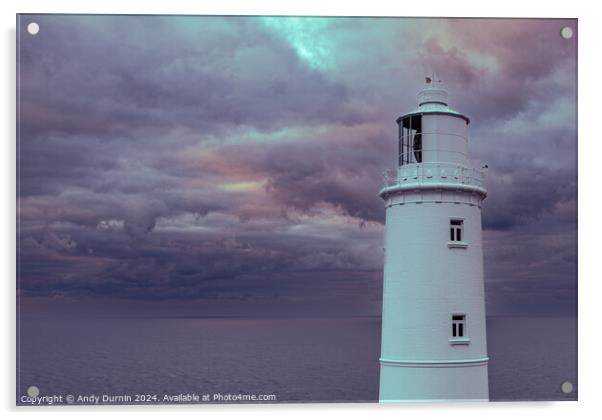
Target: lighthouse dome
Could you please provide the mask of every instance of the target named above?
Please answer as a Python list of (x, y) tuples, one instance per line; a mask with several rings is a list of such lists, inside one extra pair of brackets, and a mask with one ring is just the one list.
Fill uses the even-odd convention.
[(417, 96), (419, 106), (410, 112), (398, 117), (397, 122), (406, 117), (414, 115), (437, 114), (442, 114), (451, 115), (463, 119), (468, 124), (470, 123), (470, 119), (465, 115), (456, 111), (449, 107), (449, 96), (447, 91), (439, 84), (435, 85), (433, 81), (428, 81), (426, 87), (419, 92)]
[(422, 106), (428, 104), (439, 104), (447, 106), (448, 104), (448, 94), (446, 90), (434, 86), (430, 86), (420, 91), (417, 95), (419, 106)]

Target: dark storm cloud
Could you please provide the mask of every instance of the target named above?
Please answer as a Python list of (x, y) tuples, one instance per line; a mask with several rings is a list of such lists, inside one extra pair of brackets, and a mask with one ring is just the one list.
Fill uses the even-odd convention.
[(541, 167), (538, 171), (530, 170), (511, 170), (502, 175), (498, 172), (497, 176), (493, 176), (489, 178), (488, 186), (491, 192), (488, 200), (484, 206), (483, 219), (483, 228), (496, 230), (519, 229), (521, 225), (540, 220), (544, 214), (555, 214), (561, 210), (570, 211), (570, 217), (575, 221), (577, 216), (576, 199), (576, 191), (577, 185), (574, 172), (567, 170), (552, 170)]
[[(447, 37), (440, 34), (436, 37), (427, 39), (421, 47), (422, 53), (433, 69), (444, 69), (447, 81), (462, 87), (464, 94), (453, 99), (462, 109), (470, 109), (474, 121), (491, 124), (490, 120), (506, 120), (526, 110), (533, 101), (548, 101), (561, 95), (575, 95), (573, 83), (576, 77), (576, 65), (573, 42), (568, 42), (558, 35), (563, 23), (557, 20), (543, 20), (449, 19), (445, 23)], [(549, 80), (559, 70), (561, 74), (561, 80)]]
[[(320, 144), (313, 142), (303, 142), (293, 147), (282, 147), (272, 150), (266, 163), (266, 168), (271, 175), (268, 187), (279, 201), (302, 211), (309, 211), (316, 203), (325, 202), (338, 207), (343, 213), (362, 220), (383, 222), (384, 218), (382, 203), (375, 199), (375, 194), (382, 186), (381, 172), (383, 163), (380, 157), (386, 154), (388, 147), (383, 147), (386, 142), (385, 133), (376, 133), (360, 139), (347, 138), (343, 141), (325, 141)], [(358, 163), (357, 150), (366, 150)], [(299, 159), (299, 156), (310, 156), (316, 154), (316, 159)]]
[(290, 48), (264, 30), (257, 20), (236, 18), (222, 20), (218, 25), (204, 25), (200, 20), (153, 17), (116, 17), (109, 19), (98, 17), (55, 16), (40, 18), (46, 36), (22, 41), (20, 52), (20, 96), (23, 119), (22, 130), (31, 135), (57, 132), (64, 135), (81, 134), (104, 138), (119, 136), (136, 137), (183, 126), (197, 130), (199, 135), (206, 135), (228, 126), (250, 125), (267, 129), (297, 122), (327, 121), (347, 94), (345, 87), (304, 66)]
[[(380, 273), (381, 260), (368, 261), (364, 254), (369, 243), (379, 234), (369, 233), (360, 238), (366, 244), (354, 249), (344, 245), (351, 235), (338, 236), (332, 233), (327, 237), (316, 232), (303, 234), (244, 233), (238, 237), (227, 236), (222, 233), (205, 233), (198, 235), (173, 231), (153, 234), (144, 241), (133, 240), (120, 230), (107, 228), (94, 233), (80, 227), (65, 226), (30, 234), (21, 244), (21, 296), (83, 297), (106, 296), (136, 300), (222, 300), (275, 299), (294, 305), (296, 300), (325, 303), (339, 297), (349, 300), (377, 300), (380, 295), (374, 273)], [(203, 312), (202, 303), (198, 311)]]
[(575, 45), (557, 35), (560, 27), (568, 22), (535, 20), (484, 20), (310, 19), (87, 16), (35, 16), (42, 29), (39, 36), (19, 35), (19, 287), (21, 296), (118, 299), (159, 302), (197, 301), (206, 313), (220, 310), (212, 302), (244, 312), (288, 309), (378, 314), (381, 282), (384, 209), (377, 194), (382, 185), (382, 171), (395, 169), (395, 117), (415, 107), (415, 96), (425, 75), (434, 71), (447, 82), (453, 107), (472, 116), (470, 154), (489, 166), (487, 185), (489, 196), (483, 209), (488, 304), (498, 312), (515, 312), (538, 303), (548, 308), (553, 300), (570, 301), (574, 285), (576, 202)]
[(211, 196), (204, 202), (191, 196), (204, 194), (191, 188), (175, 196), (178, 200), (166, 199), (178, 185), (178, 179), (168, 179), (153, 162), (174, 150), (239, 126), (266, 129), (294, 124), (328, 121), (346, 95), (345, 87), (302, 65), (292, 50), (261, 27), (257, 21), (246, 19), (228, 19), (207, 28), (197, 21), (185, 19), (120, 17), (109, 19), (91, 17), (55, 16), (40, 19), (45, 28), (45, 36), (22, 42), (20, 52), (20, 134), (23, 141), (20, 146), (19, 177), (20, 195), (67, 195), (68, 209), (60, 209), (60, 204), (45, 214), (60, 213), (60, 220), (94, 225), (104, 218), (127, 218), (119, 208), (125, 194), (126, 207), (133, 207), (134, 216), (146, 219), (141, 226), (133, 221), (126, 223), (126, 230), (145, 231), (152, 229), (156, 217), (168, 215), (179, 210), (203, 213), (217, 205)]
[[(388, 156), (392, 151), (392, 145), (383, 131), (365, 131), (358, 134), (354, 129), (338, 128), (336, 133), (302, 133), (298, 135), (291, 135), (293, 142), (254, 145), (253, 151), (247, 151), (248, 146), (244, 144), (219, 147), (220, 167), (231, 168), (246, 168), (246, 172), (242, 172), (241, 177), (257, 177), (265, 179), (265, 189), (275, 201), (273, 205), (278, 206), (284, 211), (295, 210), (311, 214), (319, 204), (327, 203), (337, 208), (341, 213), (361, 220), (382, 222), (384, 218), (382, 203), (377, 199), (377, 193), (382, 185), (383, 156)], [(211, 165), (215, 160), (215, 154), (209, 154), (200, 158), (199, 166)], [(187, 166), (186, 160), (199, 160), (199, 158), (192, 156), (179, 161), (170, 160), (170, 164), (178, 167)], [(360, 159), (357, 152), (361, 150), (364, 150)]]

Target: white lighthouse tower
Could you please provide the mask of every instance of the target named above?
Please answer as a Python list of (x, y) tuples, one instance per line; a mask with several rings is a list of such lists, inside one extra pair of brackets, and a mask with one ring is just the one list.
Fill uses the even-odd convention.
[(487, 195), (482, 183), (482, 172), (471, 166), (467, 156), (469, 118), (448, 107), (448, 93), (428, 77), (427, 85), (418, 95), (418, 108), (398, 118), (399, 134), (398, 172), (380, 192), (386, 207), (385, 255), (380, 372), (380, 402), (459, 400), (488, 400), (488, 384), (481, 220), (481, 203)]

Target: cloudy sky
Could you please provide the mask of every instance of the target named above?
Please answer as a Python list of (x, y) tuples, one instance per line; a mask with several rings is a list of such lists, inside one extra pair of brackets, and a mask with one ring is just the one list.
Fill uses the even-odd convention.
[[(488, 164), (488, 197), (483, 208), (486, 295), (488, 314), (575, 314), (577, 282), (576, 41), (560, 38), (560, 28), (568, 24), (576, 30), (576, 21), (524, 20), (348, 18), (45, 16), (21, 15), (18, 31), (18, 292), (23, 315), (47, 314), (96, 315), (292, 315), (315, 316), (378, 315), (381, 307), (384, 207), (378, 195), (384, 170), (396, 168), (396, 117), (416, 107), (416, 93), (434, 70), (450, 91), (452, 107), (471, 117), (470, 153), (474, 159)], [(31, 20), (40, 23), (40, 32), (33, 37), (24, 29)]]

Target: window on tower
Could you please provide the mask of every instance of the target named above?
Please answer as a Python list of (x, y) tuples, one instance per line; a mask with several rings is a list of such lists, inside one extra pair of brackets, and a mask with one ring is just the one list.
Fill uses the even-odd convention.
[(465, 325), (466, 317), (464, 314), (453, 314), (452, 317), (452, 337), (457, 338), (461, 337), (465, 337), (466, 333), (466, 329)]
[(453, 242), (461, 242), (463, 239), (463, 220), (459, 219), (451, 219), (450, 222), (450, 241)]
[(421, 115), (412, 115), (398, 120), (399, 128), (399, 166), (415, 163), (422, 163), (422, 119)]

